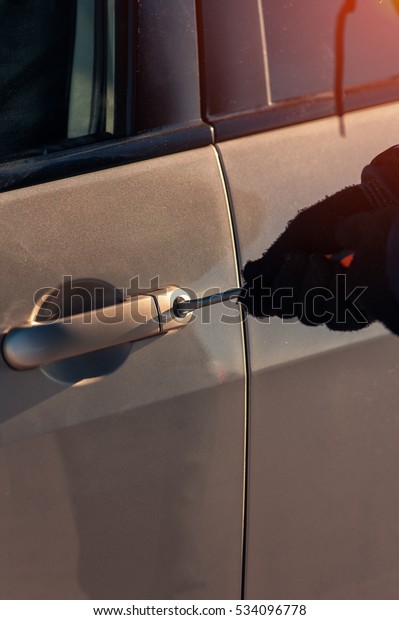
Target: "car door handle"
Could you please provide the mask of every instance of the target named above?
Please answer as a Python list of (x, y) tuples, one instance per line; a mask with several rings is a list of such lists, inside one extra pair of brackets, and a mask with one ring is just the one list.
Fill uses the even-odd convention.
[(32, 369), (62, 360), (124, 343), (136, 341), (155, 336), (182, 327), (190, 321), (192, 313), (177, 314), (174, 309), (176, 303), (184, 302), (190, 299), (186, 292), (174, 285), (162, 289), (127, 299), (121, 303), (92, 311), (66, 317), (52, 322), (36, 324), (25, 327), (15, 328), (6, 334), (3, 343), (3, 354), (8, 365), (15, 369), (21, 370)]

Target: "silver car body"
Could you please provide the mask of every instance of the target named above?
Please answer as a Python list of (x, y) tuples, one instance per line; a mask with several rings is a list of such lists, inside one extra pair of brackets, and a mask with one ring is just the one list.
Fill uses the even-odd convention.
[[(339, 334), (278, 320), (240, 322), (240, 311), (232, 304), (214, 307), (180, 330), (131, 344), (113, 371), (79, 381), (56, 381), (46, 368), (18, 372), (1, 360), (0, 457), (0, 594), (1, 598), (186, 599), (269, 599), (396, 598), (398, 581), (399, 501), (396, 479), (399, 468), (398, 374), (399, 342), (378, 325), (356, 334)], [(200, 110), (201, 45), (198, 56), (197, 41), (200, 18), (193, 1), (140, 4), (142, 23), (161, 32), (147, 55), (168, 67), (169, 82), (155, 81), (141, 87), (149, 101), (141, 134), (103, 146), (78, 148), (65, 154), (0, 165), (0, 181), (7, 190), (0, 198), (1, 281), (0, 318), (3, 335), (14, 327), (31, 326), (35, 291), (59, 286), (67, 274), (75, 281), (98, 281), (133, 294), (173, 284), (200, 294), (240, 286), (240, 270), (247, 259), (255, 259), (268, 247), (298, 210), (347, 185), (358, 182), (361, 169), (375, 154), (391, 145), (399, 134), (399, 106), (391, 95), (367, 101), (346, 115), (346, 138), (341, 137), (330, 107), (301, 118), (262, 122), (250, 129), (244, 112), (243, 129), (231, 130), (237, 111), (211, 114)], [(175, 94), (173, 107), (163, 106), (159, 127), (149, 118), (166, 89)], [(249, 6), (235, 0), (230, 15), (262, 7), (253, 0)], [(261, 22), (260, 53), (264, 62), (264, 26)], [(225, 11), (225, 3), (202, 3), (211, 12), (212, 6)], [(171, 125), (165, 134), (158, 128)]]

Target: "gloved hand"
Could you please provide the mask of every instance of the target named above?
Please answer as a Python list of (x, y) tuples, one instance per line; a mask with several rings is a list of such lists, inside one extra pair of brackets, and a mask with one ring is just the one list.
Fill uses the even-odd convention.
[[(276, 316), (288, 318), (297, 317), (306, 325), (326, 324), (331, 330), (357, 330), (367, 326), (375, 320), (380, 320), (391, 330), (399, 335), (399, 304), (388, 281), (387, 268), (387, 245), (392, 225), (399, 213), (399, 147), (393, 147), (378, 156), (363, 170), (361, 183), (343, 190), (300, 212), (288, 225), (286, 229), (260, 259), (248, 262), (243, 270), (245, 295), (240, 299), (251, 314), (259, 317)], [(355, 256), (348, 267), (343, 266), (339, 260), (326, 259), (326, 255), (335, 255), (343, 250), (350, 250)]]

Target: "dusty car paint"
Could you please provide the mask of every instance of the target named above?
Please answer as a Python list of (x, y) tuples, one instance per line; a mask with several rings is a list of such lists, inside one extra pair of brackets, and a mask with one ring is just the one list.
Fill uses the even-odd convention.
[[(2, 398), (1, 414), (0, 487), (1, 491), (0, 528), (1, 567), (0, 596), (6, 598), (239, 598), (241, 589), (245, 412), (242, 325), (220, 323), (223, 311), (234, 315), (235, 311), (213, 307), (210, 325), (194, 322), (180, 331), (133, 344), (128, 358), (115, 372), (82, 384), (68, 385), (55, 382), (39, 370), (15, 372), (1, 362), (0, 375)], [(225, 192), (214, 148), (207, 148), (2, 194), (0, 204), (2, 261), (0, 314), (3, 331), (29, 322), (35, 290), (47, 286), (57, 286), (65, 273), (77, 278), (97, 278), (118, 287), (129, 287), (131, 278), (140, 277), (133, 287), (149, 288), (151, 280), (159, 274), (159, 287), (175, 283), (201, 293), (217, 284), (222, 287), (237, 286), (237, 270)]]
[[(396, 559), (399, 546), (397, 475), (399, 467), (399, 430), (398, 413), (399, 341), (378, 325), (354, 334), (329, 332), (325, 327), (310, 328), (299, 324), (283, 324), (278, 318), (268, 323), (248, 320), (251, 378), (250, 387), (248, 528), (245, 596), (249, 599), (271, 598), (284, 599), (396, 598), (399, 570)], [(342, 188), (359, 181), (361, 169), (377, 153), (388, 147), (399, 133), (399, 105), (392, 104), (346, 115), (347, 138), (340, 137), (336, 119), (326, 119), (220, 144), (231, 193), (242, 261), (257, 258), (274, 240), (297, 211)]]

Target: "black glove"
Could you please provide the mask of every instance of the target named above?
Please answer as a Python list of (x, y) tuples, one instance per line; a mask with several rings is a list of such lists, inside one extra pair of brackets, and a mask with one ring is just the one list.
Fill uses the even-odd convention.
[[(349, 187), (300, 212), (288, 225), (283, 233), (260, 259), (248, 262), (243, 270), (245, 295), (240, 299), (251, 314), (258, 317), (273, 316), (288, 318), (298, 317), (301, 322), (307, 325), (325, 324), (332, 330), (358, 330), (379, 319), (390, 329), (399, 335), (399, 304), (388, 282), (387, 269), (387, 241), (393, 223), (399, 213), (399, 147), (393, 147), (378, 156), (363, 171), (361, 184)], [(354, 254), (353, 259), (347, 267), (338, 259), (341, 252), (346, 250)]]

